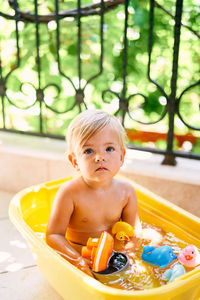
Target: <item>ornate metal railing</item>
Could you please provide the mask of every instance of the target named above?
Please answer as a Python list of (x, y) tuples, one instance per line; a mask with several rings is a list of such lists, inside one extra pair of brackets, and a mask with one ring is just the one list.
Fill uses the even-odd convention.
[[(58, 0), (55, 0), (55, 10), (50, 14), (40, 14), (38, 10), (39, 6), (37, 0), (34, 0), (34, 8), (33, 12), (29, 12), (22, 10), (17, 0), (8, 0), (10, 8), (9, 12), (0, 11), (0, 18), (15, 23), (15, 32), (16, 54), (15, 52), (16, 61), (6, 73), (4, 69), (6, 62), (1, 59), (1, 54), (2, 48), (0, 44), (0, 86), (2, 130), (13, 131), (17, 131), (23, 133), (60, 138), (64, 138), (62, 134), (58, 134), (53, 132), (48, 132), (44, 130), (45, 109), (59, 115), (64, 115), (73, 111), (77, 113), (82, 110), (87, 109), (88, 105), (85, 100), (88, 86), (103, 74), (104, 68), (103, 64), (106, 59), (105, 50), (105, 39), (104, 37), (105, 25), (104, 17), (115, 9), (120, 7), (121, 11), (123, 10), (123, 37), (121, 53), (122, 62), (121, 71), (121, 77), (122, 85), (121, 92), (114, 90), (109, 87), (103, 90), (101, 95), (102, 103), (113, 106), (109, 96), (112, 96), (118, 100), (113, 113), (119, 116), (122, 122), (126, 127), (126, 118), (141, 124), (153, 124), (158, 123), (168, 116), (167, 146), (165, 150), (155, 148), (143, 147), (137, 147), (132, 143), (128, 144), (130, 148), (162, 154), (165, 156), (163, 162), (165, 164), (175, 164), (175, 157), (184, 157), (200, 159), (200, 155), (197, 153), (178, 151), (174, 151), (173, 144), (175, 135), (174, 130), (175, 115), (186, 127), (195, 132), (200, 132), (200, 127), (190, 124), (184, 118), (180, 109), (180, 104), (183, 96), (190, 90), (198, 85), (200, 81), (194, 76), (193, 82), (184, 86), (178, 96), (177, 89), (181, 28), (185, 28), (198, 40), (200, 36), (199, 33), (182, 19), (183, 5), (183, 0), (177, 0), (174, 6), (175, 10), (175, 16), (163, 6), (154, 0), (149, 1), (148, 49), (147, 76), (150, 83), (154, 85), (166, 102), (163, 110), (157, 120), (143, 121), (135, 117), (134, 110), (132, 104), (137, 97), (143, 100), (143, 104), (136, 107), (138, 109), (144, 108), (148, 104), (149, 98), (138, 88), (137, 92), (131, 93), (128, 88), (128, 83), (129, 79), (127, 68), (131, 68), (128, 64), (129, 42), (128, 37), (130, 6), (134, 12), (134, 0), (115, 0), (105, 1), (101, 0), (92, 4), (82, 5), (81, 0), (77, 0), (77, 7), (66, 10), (60, 10), (60, 4)], [(7, 126), (7, 105), (22, 109), (18, 101), (13, 100), (9, 92), (11, 88), (9, 81), (15, 71), (20, 69), (23, 59), (21, 54), (22, 50), (20, 46), (20, 34), (19, 24), (33, 24), (35, 27), (35, 46), (33, 43), (35, 59), (35, 71), (38, 77), (31, 82), (21, 82), (19, 89), (20, 93), (25, 94), (25, 87), (27, 84), (33, 88), (35, 97), (30, 104), (23, 106), (24, 111), (36, 106), (39, 112), (37, 113), (39, 125), (38, 130), (33, 131), (27, 130), (19, 130), (13, 129), (11, 125)], [(155, 21), (155, 8), (160, 10), (171, 18), (174, 23), (172, 64), (171, 68), (170, 85), (170, 89), (167, 89), (152, 77), (152, 52), (154, 44), (153, 40), (155, 31), (154, 27)], [(66, 97), (66, 104), (64, 109), (57, 108), (46, 101), (45, 96), (49, 88), (54, 88), (56, 91), (56, 97), (60, 97), (62, 87), (52, 81), (47, 83), (42, 80), (43, 73), (42, 58), (40, 26), (54, 21), (56, 35), (54, 47), (55, 49), (55, 61), (57, 62), (58, 76), (68, 81), (74, 93), (73, 100), (69, 101)], [(96, 73), (83, 80), (82, 48), (84, 44), (82, 36), (83, 17), (85, 23), (86, 17), (98, 16), (99, 28), (99, 56), (98, 69)], [(67, 66), (67, 70), (63, 70), (63, 63), (61, 57), (61, 40), (60, 36), (61, 28), (60, 22), (67, 19), (76, 22), (77, 30), (77, 48), (75, 49), (77, 61), (77, 79), (69, 75), (69, 68), (74, 66)], [(0, 32), (1, 36), (6, 33)], [(48, 73), (44, 75), (48, 78)], [(71, 114), (69, 118), (74, 118)]]

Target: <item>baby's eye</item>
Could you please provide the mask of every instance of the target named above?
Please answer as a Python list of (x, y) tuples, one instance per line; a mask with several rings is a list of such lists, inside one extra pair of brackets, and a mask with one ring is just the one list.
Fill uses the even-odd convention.
[(106, 148), (106, 151), (109, 152), (113, 152), (115, 150), (114, 147), (109, 146), (109, 147)]
[(85, 150), (84, 153), (85, 154), (90, 154), (94, 151), (90, 148), (89, 148)]

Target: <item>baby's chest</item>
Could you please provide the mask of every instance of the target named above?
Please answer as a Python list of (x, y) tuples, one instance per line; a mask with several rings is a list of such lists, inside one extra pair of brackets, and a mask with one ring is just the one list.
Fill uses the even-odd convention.
[(79, 203), (79, 205), (76, 209), (74, 213), (74, 217), (75, 215), (79, 221), (83, 223), (98, 224), (96, 223), (102, 224), (102, 223), (106, 224), (110, 224), (115, 222), (119, 220), (121, 216), (123, 208), (123, 201), (120, 200), (122, 199), (116, 199), (113, 201), (114, 199), (110, 199), (110, 201), (88, 201)]

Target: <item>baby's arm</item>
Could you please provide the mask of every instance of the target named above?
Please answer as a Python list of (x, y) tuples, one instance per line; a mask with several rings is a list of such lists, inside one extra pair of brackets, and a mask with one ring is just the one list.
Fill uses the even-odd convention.
[(137, 238), (147, 240), (149, 241), (149, 245), (158, 246), (163, 242), (163, 235), (154, 229), (152, 228), (145, 228), (143, 229), (140, 221), (139, 218), (137, 206), (137, 197), (135, 192), (132, 187), (132, 189), (129, 194), (131, 196), (129, 196), (127, 204), (124, 209), (122, 215), (122, 221), (124, 221), (132, 225), (134, 229), (134, 236)]
[(88, 265), (84, 259), (70, 244), (65, 237), (66, 231), (72, 214), (74, 209), (73, 196), (68, 183), (64, 183), (58, 191), (54, 200), (47, 228), (46, 235), (46, 240), (47, 244), (53, 248), (58, 253), (68, 261), (89, 275), (92, 276), (90, 269)]
[(139, 218), (138, 214), (138, 210), (137, 197), (135, 191), (131, 185), (127, 183), (127, 203), (125, 207), (123, 208), (122, 217), (122, 221), (129, 223), (134, 228), (138, 226)]
[(134, 229), (134, 233), (133, 237), (131, 237), (129, 242), (124, 245), (127, 255), (129, 256), (130, 262), (134, 262), (133, 261), (135, 257), (135, 248), (136, 248), (139, 241), (138, 238), (139, 232), (141, 232), (142, 227), (139, 219), (138, 210), (137, 198), (134, 188), (133, 190), (133, 186), (128, 184), (128, 196), (127, 203), (123, 210), (122, 215), (122, 221), (129, 223)]

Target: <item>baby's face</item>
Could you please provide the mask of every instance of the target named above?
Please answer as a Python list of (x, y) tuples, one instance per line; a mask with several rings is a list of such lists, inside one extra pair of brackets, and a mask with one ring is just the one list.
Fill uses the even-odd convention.
[(92, 136), (82, 147), (79, 152), (76, 156), (77, 164), (84, 179), (89, 182), (93, 181), (98, 182), (102, 182), (110, 179), (116, 175), (122, 165), (124, 160), (125, 150), (120, 147), (119, 141), (119, 137), (115, 130), (109, 125), (107, 125), (101, 130)]

